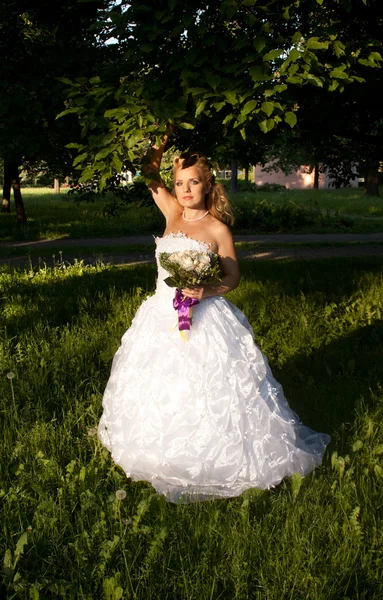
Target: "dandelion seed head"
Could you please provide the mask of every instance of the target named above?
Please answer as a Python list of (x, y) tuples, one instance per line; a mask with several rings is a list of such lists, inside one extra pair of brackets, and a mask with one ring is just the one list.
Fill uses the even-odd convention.
[(115, 494), (116, 498), (119, 500), (124, 500), (126, 498), (126, 494), (127, 495), (125, 490), (117, 490)]
[(6, 376), (9, 380), (11, 380), (14, 378), (15, 374), (12, 372), (8, 372)]

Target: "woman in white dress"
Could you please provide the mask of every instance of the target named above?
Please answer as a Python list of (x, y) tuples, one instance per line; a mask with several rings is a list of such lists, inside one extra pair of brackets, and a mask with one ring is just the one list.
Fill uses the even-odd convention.
[[(174, 197), (166, 188), (159, 176), (161, 158), (167, 139), (164, 135), (162, 145), (152, 150), (150, 167), (154, 178), (149, 186), (154, 200), (166, 219), (166, 228), (162, 237), (155, 238), (158, 273), (156, 292), (141, 304), (115, 355), (103, 400), (103, 413), (99, 426), (99, 437), (129, 478), (148, 481), (171, 502), (184, 502), (237, 496), (249, 488), (267, 489), (280, 483), (283, 478), (298, 472), (304, 476), (322, 462), (323, 455), (330, 438), (303, 425), (287, 403), (281, 387), (273, 377), (266, 358), (255, 343), (251, 327), (243, 313), (223, 296), (238, 286), (240, 277), (232, 235), (228, 226), (234, 220), (231, 209), (222, 187), (216, 184), (206, 158), (194, 153), (174, 160)], [(173, 307), (174, 290), (163, 281), (169, 274), (159, 265), (159, 253), (187, 250), (218, 252), (223, 276), (221, 282), (182, 290), (183, 295), (200, 300), (193, 308), (193, 321), (189, 338), (185, 341), (177, 327), (177, 314)]]

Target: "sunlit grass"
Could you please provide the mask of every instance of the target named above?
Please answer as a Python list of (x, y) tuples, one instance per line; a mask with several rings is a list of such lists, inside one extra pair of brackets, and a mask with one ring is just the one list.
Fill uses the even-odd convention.
[[(264, 200), (269, 200), (275, 203), (280, 204), (290, 200), (302, 205), (312, 207), (317, 205), (323, 210), (328, 210), (333, 211), (337, 210), (341, 213), (361, 217), (383, 217), (383, 196), (379, 197), (366, 196), (363, 188), (352, 188), (335, 190), (333, 189), (309, 190), (288, 190), (277, 192), (262, 192), (261, 187), (256, 193), (257, 197)], [(255, 196), (242, 191), (237, 197), (249, 198)]]
[(268, 357), (275, 376), (281, 381), (291, 405), (308, 425), (332, 435), (332, 442), (323, 466), (302, 481), (298, 476), (269, 491), (251, 490), (236, 499), (181, 506), (169, 505), (147, 484), (128, 481), (93, 434), (101, 413), (101, 400), (114, 354), (141, 301), (155, 290), (155, 265), (136, 268), (65, 266), (29, 271), (0, 271), (2, 314), (0, 344), (0, 406), (4, 440), (0, 448), (0, 479), (1, 517), (0, 552), (8, 598), (112, 599), (117, 598), (187, 600), (279, 600), (380, 599), (383, 582), (383, 521), (381, 507), (381, 488), (383, 481), (383, 360), (383, 261), (380, 257), (303, 262), (298, 261), (241, 263), (242, 283), (229, 298), (248, 314), (257, 342)]
[[(119, 216), (105, 218), (103, 210), (106, 200), (101, 198), (93, 203), (74, 203), (73, 196), (69, 196), (65, 190), (59, 195), (55, 195), (51, 188), (26, 188), (23, 192), (28, 219), (28, 223), (21, 225), (16, 223), (15, 215), (0, 214), (0, 241), (23, 240), (56, 239), (68, 237), (80, 238), (91, 237), (112, 237), (148, 233), (161, 234), (166, 223), (156, 206), (145, 208), (133, 208)], [(383, 220), (371, 218), (383, 216), (383, 198), (366, 198), (362, 189), (347, 189), (343, 190), (294, 190), (278, 192), (266, 192), (258, 191), (253, 194), (244, 191), (231, 197), (235, 208), (243, 205), (246, 214), (241, 217), (239, 212), (235, 231), (255, 233), (259, 231), (267, 232), (268, 223), (250, 227), (251, 219), (247, 220), (246, 216), (257, 203), (264, 202), (269, 205), (282, 206), (289, 202), (294, 213), (293, 205), (302, 206), (326, 215), (328, 210), (330, 215), (339, 214), (337, 218), (331, 217), (316, 223), (305, 223), (305, 218), (301, 216), (296, 223), (290, 218), (290, 224), (281, 227), (276, 223), (271, 223), (271, 231), (313, 232), (350, 231), (360, 232), (379, 231), (383, 230)], [(342, 215), (353, 215), (353, 222), (343, 226), (341, 221)]]

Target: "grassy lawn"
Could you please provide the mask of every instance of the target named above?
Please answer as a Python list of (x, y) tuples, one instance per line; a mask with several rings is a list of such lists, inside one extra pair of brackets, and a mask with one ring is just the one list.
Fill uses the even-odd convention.
[[(101, 414), (101, 400), (113, 356), (141, 301), (155, 289), (155, 265), (139, 267), (85, 267), (80, 264), (30, 272), (0, 270), (2, 321), (0, 340), (0, 402), (4, 441), (0, 448), (0, 477), (1, 517), (0, 552), (3, 562), (3, 579), (9, 598), (28, 599), (50, 598), (77, 599), (262, 600), (381, 600), (383, 580), (383, 516), (382, 512), (383, 456), (383, 258), (374, 257), (315, 261), (242, 262), (242, 284), (228, 297), (246, 313), (254, 329), (256, 341), (266, 355), (291, 404), (308, 426), (331, 434), (332, 441), (323, 466), (302, 480), (296, 476), (271, 491), (252, 490), (235, 499), (177, 506), (168, 504), (146, 482), (132, 483), (111, 461), (109, 454), (98, 441), (94, 430)], [(116, 490), (126, 490), (125, 500), (117, 500)]]
[[(300, 232), (364, 232), (383, 231), (383, 198), (366, 198), (362, 189), (337, 190), (265, 192), (259, 191), (255, 193), (241, 192), (232, 198), (237, 217), (237, 223), (233, 233)], [(107, 237), (123, 236), (144, 233), (161, 234), (164, 228), (164, 220), (157, 208), (132, 208), (122, 215), (114, 217), (104, 217), (103, 212), (104, 200), (89, 204), (85, 203), (78, 205), (73, 202), (73, 198), (63, 193), (56, 197), (51, 190), (26, 188), (23, 193), (29, 222), (24, 225), (16, 224), (15, 215), (0, 215), (0, 241), (72, 238)], [(285, 208), (283, 214), (273, 214)], [(342, 215), (348, 215), (345, 224)]]
[[(322, 210), (328, 210), (333, 211), (338, 209), (339, 213), (368, 218), (379, 217), (383, 218), (383, 197), (371, 197), (365, 196), (363, 188), (350, 188), (350, 189), (294, 190), (284, 190), (277, 192), (271, 192), (265, 193), (260, 190), (256, 195), (260, 196), (264, 199), (268, 199), (270, 193), (272, 202), (279, 203), (283, 203), (289, 200), (305, 206), (314, 206), (318, 204)], [(238, 193), (239, 198), (244, 198), (250, 196), (245, 192)]]

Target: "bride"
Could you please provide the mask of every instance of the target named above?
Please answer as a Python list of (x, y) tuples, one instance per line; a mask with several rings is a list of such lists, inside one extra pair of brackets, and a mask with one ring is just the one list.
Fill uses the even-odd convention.
[[(164, 135), (161, 146), (152, 150), (150, 168), (154, 179), (149, 185), (154, 200), (166, 219), (166, 228), (162, 237), (155, 238), (158, 275), (155, 293), (140, 306), (115, 355), (103, 400), (103, 411), (98, 430), (100, 440), (111, 453), (113, 459), (131, 479), (148, 481), (172, 503), (238, 496), (248, 488), (266, 489), (280, 483), (283, 478), (297, 472), (304, 476), (322, 462), (323, 455), (330, 438), (303, 425), (289, 406), (280, 385), (273, 377), (266, 358), (255, 343), (251, 327), (244, 314), (223, 296), (239, 285), (240, 277), (233, 240), (229, 227), (233, 222), (232, 210), (222, 187), (216, 184), (206, 157), (188, 153), (174, 160), (174, 196), (167, 190), (159, 176), (160, 163), (168, 136)], [(186, 341), (177, 329), (177, 315), (173, 307), (174, 290), (163, 281), (169, 274), (159, 265), (159, 253), (184, 250), (210, 251), (218, 253), (223, 276), (221, 282), (181, 290), (183, 295), (200, 301), (193, 309), (193, 325)]]

